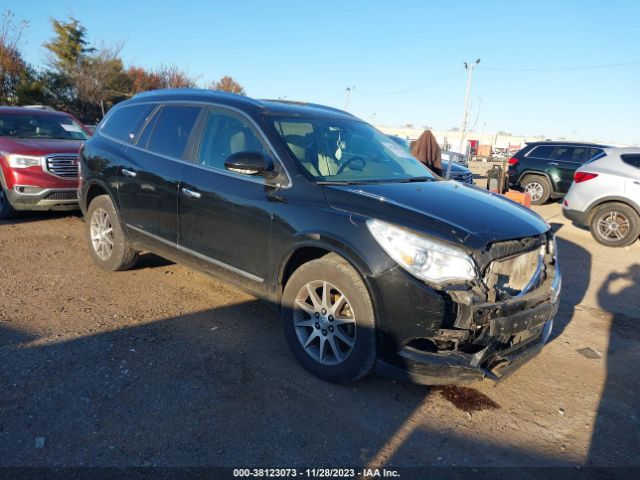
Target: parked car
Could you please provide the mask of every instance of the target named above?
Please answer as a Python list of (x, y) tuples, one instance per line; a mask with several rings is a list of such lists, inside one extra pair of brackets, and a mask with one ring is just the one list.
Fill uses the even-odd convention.
[(254, 99), (220, 92), (184, 89), (139, 94), (113, 108), (81, 152), (81, 206), (85, 212), (89, 250), (97, 267), (110, 271), (132, 268), (140, 251), (150, 251), (217, 276), (269, 302), (280, 311), (285, 337), (295, 356), (306, 369), (325, 380), (342, 383), (355, 381), (373, 371), (430, 384), (500, 378), (537, 354), (548, 337), (558, 305), (560, 280), (553, 234), (543, 218), (514, 203), (465, 184), (438, 180), (428, 169), (388, 137), (349, 113), (319, 105)]
[(77, 119), (70, 115), (62, 112), (52, 111), (48, 108), (24, 107), (0, 107), (0, 219), (9, 219), (24, 210), (66, 210), (78, 208), (77, 188), (78, 184), (78, 152), (83, 142), (89, 137), (89, 133)]
[(594, 239), (601, 244), (613, 247), (622, 247), (634, 243), (640, 235), (640, 148), (604, 148), (604, 156), (580, 167), (574, 174), (574, 180), (563, 202), (563, 215), (579, 225), (589, 226)]
[[(454, 162), (451, 164), (450, 179), (464, 183), (473, 184), (473, 175), (470, 170)], [(403, 147), (410, 153), (410, 142), (396, 135), (388, 135), (390, 138)], [(442, 165), (443, 177), (446, 173), (448, 168), (449, 161), (442, 160)]]
[(442, 150), (441, 153), (443, 161), (453, 161), (454, 166), (456, 164), (466, 168), (468, 167), (468, 161), (466, 156), (460, 153), (455, 152), (446, 150)]
[(605, 145), (585, 143), (575, 143), (560, 141), (546, 141), (542, 142), (531, 142), (509, 159), (508, 176), (509, 187), (516, 189), (521, 189), (530, 194), (532, 204), (539, 205), (546, 203), (550, 198), (560, 198), (566, 194), (572, 182), (574, 173), (582, 164), (602, 155)]

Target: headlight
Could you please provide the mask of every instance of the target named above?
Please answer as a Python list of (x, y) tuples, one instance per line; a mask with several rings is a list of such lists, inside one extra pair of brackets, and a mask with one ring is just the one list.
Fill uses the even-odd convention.
[(13, 168), (26, 168), (36, 166), (40, 166), (42, 162), (42, 157), (37, 156), (33, 156), (14, 154), (6, 154), (5, 157), (8, 161), (9, 166)]
[(375, 219), (369, 219), (367, 223), (368, 228), (375, 239), (385, 252), (407, 271), (416, 277), (427, 282), (438, 284), (450, 282), (461, 282), (476, 278), (475, 264), (471, 257), (461, 250), (427, 238), (418, 233)]

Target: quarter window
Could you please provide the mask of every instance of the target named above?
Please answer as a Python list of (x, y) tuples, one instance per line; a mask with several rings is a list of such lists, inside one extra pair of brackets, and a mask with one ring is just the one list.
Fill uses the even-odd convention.
[(235, 115), (222, 111), (214, 110), (209, 113), (204, 129), (198, 154), (198, 164), (214, 168), (224, 169), (224, 163), (230, 155), (240, 152), (258, 152), (266, 156), (268, 155), (264, 147), (253, 130), (245, 120)]
[(132, 143), (147, 118), (152, 112), (155, 106), (153, 105), (146, 104), (142, 105), (137, 105), (118, 107), (110, 113), (105, 122), (100, 129), (100, 131), (116, 139), (130, 143)]
[(620, 156), (623, 162), (633, 167), (638, 168), (640, 169), (640, 154), (625, 154)]
[(199, 107), (183, 106), (164, 106), (160, 113), (148, 143), (147, 149), (153, 152), (175, 158), (182, 158), (190, 135), (201, 110)]

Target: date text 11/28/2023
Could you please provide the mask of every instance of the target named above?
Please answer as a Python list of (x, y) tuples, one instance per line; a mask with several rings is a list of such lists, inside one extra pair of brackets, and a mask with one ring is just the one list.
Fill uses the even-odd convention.
[(373, 478), (399, 478), (400, 474), (395, 470), (383, 468), (364, 468), (360, 469), (348, 468), (306, 468), (302, 469), (298, 468), (241, 468), (233, 470), (233, 477), (238, 478), (295, 478), (297, 477), (311, 479), (322, 478), (345, 479), (353, 479), (360, 478), (364, 479)]

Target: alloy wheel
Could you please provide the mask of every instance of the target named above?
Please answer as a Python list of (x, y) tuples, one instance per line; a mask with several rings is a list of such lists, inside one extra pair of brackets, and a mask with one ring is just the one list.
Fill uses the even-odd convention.
[(529, 193), (532, 201), (538, 201), (543, 196), (544, 190), (542, 185), (538, 182), (532, 181), (527, 184), (524, 189), (526, 193)]
[(601, 215), (597, 222), (597, 232), (603, 239), (610, 240), (622, 240), (629, 234), (630, 228), (630, 223), (628, 218), (622, 214), (616, 211), (610, 211)]
[(298, 340), (308, 355), (316, 361), (324, 365), (338, 365), (345, 361), (351, 353), (355, 345), (356, 327), (356, 318), (350, 303), (346, 296), (335, 286), (325, 281), (316, 280), (305, 284), (299, 291), (295, 299), (293, 321)]
[(90, 229), (91, 240), (94, 251), (102, 260), (108, 260), (112, 254), (114, 245), (112, 224), (108, 214), (105, 209), (99, 208), (93, 212), (93, 214), (91, 218)]

